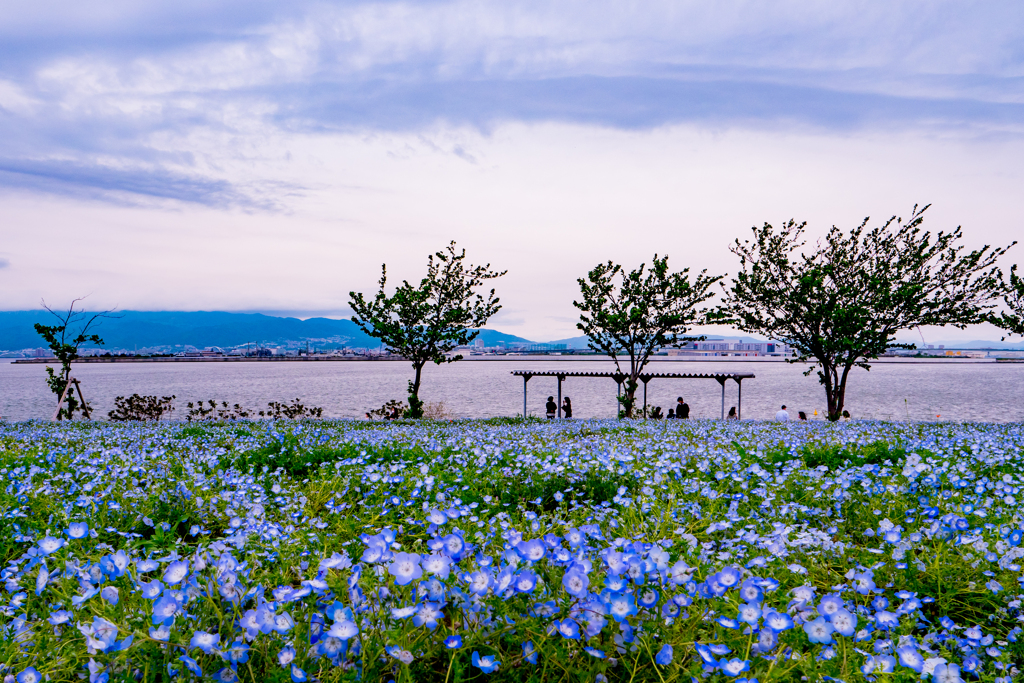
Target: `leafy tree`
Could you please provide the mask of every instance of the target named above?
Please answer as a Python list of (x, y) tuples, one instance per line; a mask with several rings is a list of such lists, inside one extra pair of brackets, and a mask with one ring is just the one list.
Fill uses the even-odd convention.
[[(635, 395), (639, 378), (653, 351), (665, 346), (673, 346), (702, 337), (683, 337), (690, 327), (710, 322), (716, 316), (709, 308), (697, 308), (713, 296), (711, 286), (725, 276), (708, 276), (705, 269), (691, 283), (688, 268), (673, 273), (669, 271), (667, 256), (660, 258), (655, 254), (649, 270), (644, 263), (637, 269), (627, 273), (621, 266), (610, 261), (598, 265), (589, 272), (586, 279), (578, 278), (582, 301), (574, 301), (573, 305), (582, 312), (577, 327), (588, 336), (588, 347), (612, 358), (617, 371), (625, 375), (624, 394), (620, 399), (625, 416), (632, 419), (634, 413)], [(622, 370), (619, 357), (628, 358), (628, 370)]]
[(350, 292), (350, 304), (355, 314), (351, 319), (366, 333), (381, 340), (390, 352), (400, 355), (412, 362), (415, 375), (408, 383), (409, 401), (406, 417), (419, 418), (423, 416), (423, 402), (418, 398), (421, 382), (421, 372), (427, 362), (438, 364), (461, 361), (462, 355), (446, 355), (459, 346), (468, 344), (480, 334), (478, 329), (501, 308), (492, 288), (487, 296), (474, 291), (485, 282), (503, 275), (507, 272), (490, 271), (490, 265), (474, 266), (465, 264), (465, 250), (457, 251), (453, 240), (446, 249), (428, 257), (427, 275), (416, 285), (404, 280), (390, 297), (385, 292), (387, 280), (386, 264), (382, 266), (379, 292), (369, 301), (360, 293)]
[(815, 370), (826, 393), (829, 420), (838, 420), (843, 410), (849, 373), (855, 367), (870, 369), (869, 362), (891, 348), (916, 348), (911, 344), (896, 343), (894, 336), (899, 331), (927, 325), (964, 327), (985, 320), (994, 298), (1001, 290), (999, 272), (994, 263), (1007, 249), (986, 247), (967, 252), (961, 243), (961, 229), (933, 234), (921, 229), (926, 209), (915, 206), (908, 221), (893, 217), (880, 226), (868, 229), (868, 218), (847, 234), (834, 226), (809, 254), (803, 252), (805, 223), (788, 222), (779, 230), (767, 223), (761, 228), (753, 228), (753, 240), (737, 242), (729, 249), (740, 258), (741, 269), (726, 292), (725, 309), (740, 330), (786, 343), (796, 351), (796, 357), (788, 362), (812, 362), (809, 374)]
[(1010, 334), (1024, 335), (1024, 278), (1017, 275), (1017, 265), (1015, 264), (1010, 268), (1009, 281), (1004, 286), (1004, 301), (1006, 309), (998, 314), (990, 315), (990, 321)]
[[(59, 372), (46, 365), (47, 383), (59, 400), (67, 388), (71, 375), (71, 362), (78, 358), (81, 345), (90, 342), (97, 345), (103, 345), (103, 341), (98, 335), (90, 331), (102, 318), (110, 317), (110, 311), (95, 313), (75, 309), (81, 299), (74, 299), (66, 312), (56, 312), (42, 302), (43, 307), (59, 321), (57, 325), (34, 324), (35, 331), (42, 337), (55, 357), (62, 364)], [(57, 420), (73, 419), (75, 412), (81, 411), (84, 416), (89, 417), (89, 406), (80, 404), (74, 393), (68, 390), (64, 405), (58, 411)]]

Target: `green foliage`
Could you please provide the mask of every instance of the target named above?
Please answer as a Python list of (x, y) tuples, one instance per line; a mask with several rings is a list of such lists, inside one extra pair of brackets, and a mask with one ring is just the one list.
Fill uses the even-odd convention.
[[(625, 417), (633, 417), (639, 378), (653, 351), (666, 346), (675, 346), (697, 338), (683, 337), (691, 326), (710, 323), (715, 314), (707, 308), (697, 308), (713, 296), (710, 288), (724, 276), (708, 276), (705, 269), (691, 283), (688, 268), (670, 273), (667, 256), (660, 258), (655, 254), (649, 270), (645, 264), (627, 273), (622, 266), (609, 261), (595, 266), (585, 278), (578, 278), (582, 300), (572, 304), (582, 312), (577, 328), (587, 335), (589, 348), (612, 358), (617, 371), (623, 375), (623, 393), (620, 400)], [(620, 367), (619, 356), (628, 357), (628, 369)]]
[(171, 413), (174, 409), (172, 403), (176, 396), (165, 396), (161, 398), (156, 396), (142, 396), (136, 393), (128, 397), (119, 396), (115, 398), (115, 404), (114, 409), (108, 412), (108, 419), (112, 421), (159, 421), (163, 415)]
[(757, 454), (750, 453), (739, 443), (733, 440), (732, 445), (743, 460), (775, 465), (786, 464), (798, 461), (810, 468), (824, 466), (830, 470), (834, 470), (867, 465), (879, 465), (889, 462), (897, 462), (906, 458), (907, 452), (900, 446), (880, 440), (865, 444), (830, 444), (812, 441), (803, 444), (798, 448), (791, 447), (782, 442)]
[(894, 341), (896, 332), (928, 325), (963, 327), (992, 317), (987, 313), (1002, 288), (996, 261), (1007, 249), (986, 247), (965, 253), (959, 227), (950, 232), (931, 233), (921, 230), (926, 209), (915, 206), (908, 222), (894, 216), (879, 227), (867, 229), (868, 218), (847, 234), (833, 226), (810, 254), (803, 253), (805, 224), (791, 220), (778, 229), (767, 223), (761, 228), (753, 228), (753, 241), (736, 241), (730, 250), (740, 258), (741, 270), (727, 290), (724, 310), (739, 329), (789, 344), (798, 354), (791, 362), (811, 361), (826, 392), (829, 420), (838, 420), (843, 410), (849, 372), (855, 367), (870, 369), (869, 362), (891, 348), (914, 348)]
[(405, 279), (390, 297), (385, 292), (387, 282), (386, 263), (382, 268), (379, 290), (372, 300), (367, 300), (362, 293), (350, 292), (350, 305), (355, 313), (352, 319), (364, 332), (382, 341), (389, 351), (402, 356), (413, 364), (414, 379), (409, 382), (409, 407), (405, 417), (417, 419), (423, 416), (423, 404), (418, 395), (423, 367), (430, 361), (439, 365), (461, 360), (461, 355), (447, 356), (450, 351), (470, 342), (478, 336), (479, 329), (501, 308), (493, 288), (486, 297), (474, 291), (487, 281), (504, 275), (506, 271), (490, 271), (490, 265), (472, 266), (464, 264), (465, 250), (457, 252), (453, 240), (446, 249), (428, 257), (427, 274), (416, 286)]
[(993, 314), (989, 317), (989, 321), (1011, 334), (1024, 335), (1024, 278), (1017, 275), (1017, 263), (1010, 268), (1009, 281), (1003, 284), (1003, 300), (1006, 308), (997, 315)]

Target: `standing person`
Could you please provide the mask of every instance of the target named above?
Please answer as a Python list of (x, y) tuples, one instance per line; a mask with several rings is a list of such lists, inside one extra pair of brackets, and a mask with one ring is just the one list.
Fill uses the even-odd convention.
[(684, 400), (681, 396), (677, 398), (676, 419), (689, 419), (690, 407)]
[(666, 419), (675, 419), (675, 413), (674, 409), (670, 408)]
[(807, 421), (808, 419), (805, 411), (799, 411), (798, 414), (798, 419), (801, 421)]
[(780, 410), (776, 413), (775, 418), (776, 421), (785, 422), (790, 420), (789, 414), (786, 409), (787, 407), (784, 403)]
[(563, 417), (566, 419), (572, 419), (572, 407), (571, 402), (569, 397), (565, 397), (563, 400), (563, 407), (562, 405)]
[(727, 420), (738, 420), (737, 408), (734, 406), (730, 408), (730, 409), (727, 415)]
[(557, 412), (558, 407), (555, 401), (553, 396), (548, 396), (546, 404), (546, 415), (547, 419), (555, 419)]

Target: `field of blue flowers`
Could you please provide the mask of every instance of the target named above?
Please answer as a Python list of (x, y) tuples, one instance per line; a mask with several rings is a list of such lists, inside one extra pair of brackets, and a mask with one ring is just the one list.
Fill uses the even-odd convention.
[(8, 681), (409, 681), (749, 681), (1012, 681), (1024, 667), (1021, 523), (1024, 425), (955, 424), (570, 421), (497, 421), (362, 423), (342, 421), (123, 424), (41, 423), (0, 424), (2, 597), (0, 673)]

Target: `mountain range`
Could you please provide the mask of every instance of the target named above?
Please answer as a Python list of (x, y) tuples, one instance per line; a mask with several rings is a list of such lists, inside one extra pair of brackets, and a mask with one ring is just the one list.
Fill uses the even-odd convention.
[[(164, 346), (233, 347), (249, 343), (276, 344), (290, 341), (321, 340), (335, 340), (334, 346), (342, 345), (354, 348), (377, 348), (381, 343), (363, 332), (349, 319), (312, 318), (305, 320), (287, 317), (277, 317), (256, 313), (204, 312), (166, 312), (120, 311), (103, 320), (93, 329), (104, 341), (104, 349), (129, 349)], [(49, 325), (57, 324), (57, 319), (45, 310), (0, 312), (0, 350), (17, 350), (44, 346), (42, 339), (34, 330), (34, 323)], [(479, 334), (485, 345), (491, 346), (499, 342), (535, 343), (520, 337), (486, 329)]]

